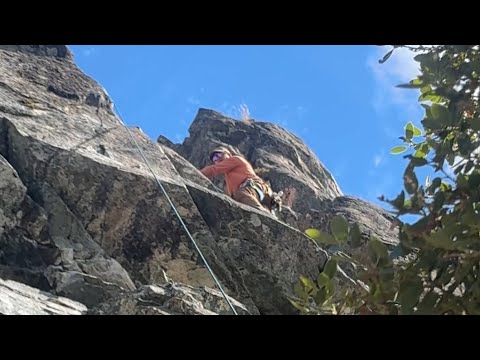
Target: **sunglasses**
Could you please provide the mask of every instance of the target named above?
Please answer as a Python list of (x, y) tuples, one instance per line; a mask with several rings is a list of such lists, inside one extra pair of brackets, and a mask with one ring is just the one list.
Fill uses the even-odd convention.
[(213, 162), (219, 160), (223, 157), (224, 154), (222, 153), (214, 153), (211, 159)]

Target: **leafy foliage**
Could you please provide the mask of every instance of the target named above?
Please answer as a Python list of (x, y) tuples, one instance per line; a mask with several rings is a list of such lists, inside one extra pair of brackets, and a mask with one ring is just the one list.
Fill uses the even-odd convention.
[[(411, 121), (405, 127), (405, 133), (399, 138), (404, 142), (391, 150), (392, 154), (407, 153), (403, 156), (408, 162), (403, 176), (404, 188), (395, 199), (385, 200), (393, 207), (399, 227), (399, 245), (390, 249), (374, 237), (362, 241), (358, 224), (348, 225), (345, 219), (335, 217), (330, 224), (331, 234), (315, 229), (306, 230), (307, 235), (331, 249), (344, 241), (350, 246), (352, 254), (348, 255), (333, 249), (331, 257), (316, 281), (305, 279), (297, 288), (297, 296), (290, 301), (304, 314), (480, 314), (480, 138), (479, 84), (480, 66), (480, 45), (443, 45), (432, 47), (405, 47), (416, 53), (415, 59), (420, 65), (421, 75), (399, 88), (420, 90), (419, 102), (426, 111), (419, 130)], [(352, 269), (351, 286), (343, 286), (341, 291), (335, 293), (336, 283), (341, 282), (342, 266)], [(424, 166), (430, 167), (432, 171), (425, 184), (419, 183), (415, 169)], [(420, 219), (412, 224), (402, 223), (398, 218), (407, 214), (417, 215)], [(385, 62), (394, 52), (396, 45), (379, 63)]]

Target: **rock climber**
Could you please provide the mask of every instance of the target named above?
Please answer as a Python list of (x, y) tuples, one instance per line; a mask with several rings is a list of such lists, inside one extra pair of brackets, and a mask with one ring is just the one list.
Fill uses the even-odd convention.
[(224, 175), (227, 194), (237, 201), (263, 211), (266, 211), (273, 214), (275, 210), (280, 210), (281, 204), (281, 194), (274, 194), (271, 189), (255, 172), (251, 164), (245, 159), (238, 155), (233, 155), (226, 147), (220, 147), (215, 149), (211, 152), (209, 157), (213, 164), (205, 167), (199, 171), (209, 179), (220, 175)]

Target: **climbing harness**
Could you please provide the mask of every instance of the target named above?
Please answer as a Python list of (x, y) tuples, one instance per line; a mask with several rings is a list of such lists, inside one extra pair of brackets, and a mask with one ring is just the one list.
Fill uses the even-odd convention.
[(272, 191), (270, 186), (264, 183), (264, 185), (270, 189), (266, 194), (263, 189), (258, 185), (259, 181), (251, 178), (247, 178), (244, 182), (240, 184), (239, 188), (246, 188), (250, 187), (250, 188), (254, 189), (257, 194), (261, 204), (268, 209), (273, 216), (277, 217), (276, 211), (280, 212), (282, 207), (282, 201), (283, 191), (276, 193)]
[[(117, 106), (113, 103), (113, 107), (117, 114), (119, 119), (122, 124), (126, 129), (132, 141), (139, 151), (145, 163), (153, 175), (156, 182), (165, 196), (166, 198), (187, 234), (201, 258), (210, 274), (218, 287), (229, 306), (234, 314), (238, 315), (234, 307), (226, 294), (223, 289), (220, 283), (197, 244), (177, 210), (170, 198), (164, 187), (149, 164), (141, 148), (138, 144), (135, 138), (126, 124), (121, 117), (120, 112)], [(163, 153), (163, 148), (162, 150), (160, 146), (160, 148)]]
[(265, 194), (261, 188), (256, 184), (254, 179), (248, 178), (241, 184), (240, 184), (239, 188), (246, 188), (250, 187), (254, 189), (258, 195), (261, 203), (265, 198)]

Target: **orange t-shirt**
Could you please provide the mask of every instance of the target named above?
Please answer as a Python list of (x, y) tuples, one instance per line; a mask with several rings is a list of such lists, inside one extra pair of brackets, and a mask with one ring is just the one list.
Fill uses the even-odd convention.
[(227, 194), (231, 196), (247, 178), (260, 179), (255, 173), (250, 163), (240, 156), (231, 156), (231, 157), (213, 165), (207, 166), (201, 170), (202, 174), (210, 179), (219, 175), (224, 174), (227, 191)]

